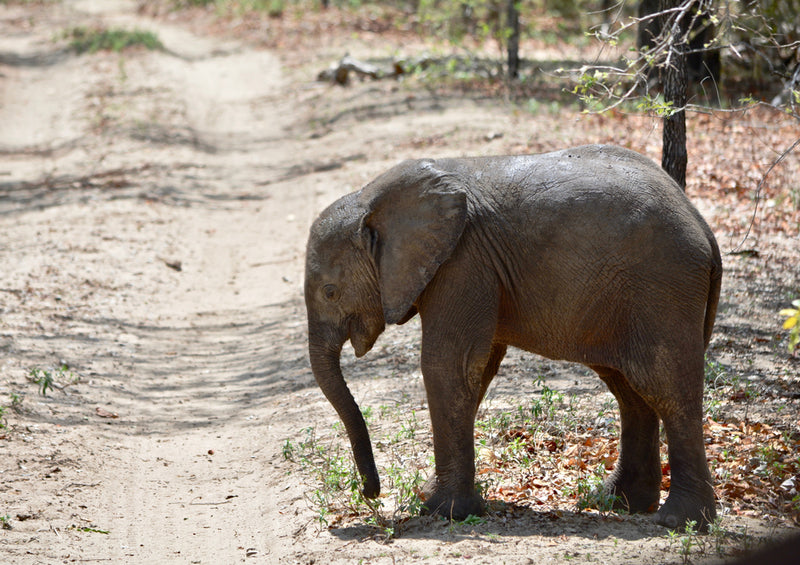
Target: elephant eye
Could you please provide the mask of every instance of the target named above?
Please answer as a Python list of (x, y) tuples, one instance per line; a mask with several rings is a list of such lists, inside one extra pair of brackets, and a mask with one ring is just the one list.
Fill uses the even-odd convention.
[(332, 284), (325, 284), (322, 289), (324, 298), (330, 302), (334, 302), (338, 300), (340, 296), (340, 292), (337, 286)]

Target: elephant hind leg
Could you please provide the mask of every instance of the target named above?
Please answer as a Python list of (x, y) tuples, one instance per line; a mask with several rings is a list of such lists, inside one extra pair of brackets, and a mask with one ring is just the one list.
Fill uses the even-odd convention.
[(671, 475), (671, 485), (668, 498), (659, 510), (655, 518), (655, 522), (670, 529), (682, 528), (687, 523), (694, 520), (697, 530), (705, 531), (716, 517), (716, 501), (706, 457), (703, 433), (702, 406), (685, 406), (662, 416), (667, 437)]
[(619, 457), (614, 470), (605, 482), (605, 488), (608, 493), (618, 497), (614, 507), (634, 513), (643, 512), (654, 512), (658, 507), (662, 474), (659, 451), (659, 422), (657, 414), (637, 392), (632, 389), (624, 375), (616, 370), (603, 367), (592, 367), (606, 384), (615, 397), (619, 405), (621, 422), (620, 449)]
[(655, 517), (656, 523), (671, 529), (684, 527), (686, 523), (694, 521), (698, 529), (705, 530), (716, 516), (715, 497), (706, 457), (703, 433), (703, 400), (704, 366), (702, 340), (698, 335), (692, 343), (700, 344), (693, 349), (691, 343), (678, 343), (672, 349), (662, 349), (661, 355), (655, 357), (646, 378), (641, 378), (632, 384), (655, 412), (663, 423), (666, 434), (671, 478), (669, 495)]

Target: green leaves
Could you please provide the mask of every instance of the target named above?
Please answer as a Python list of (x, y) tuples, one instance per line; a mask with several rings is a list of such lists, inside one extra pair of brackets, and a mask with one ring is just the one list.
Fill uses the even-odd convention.
[(661, 118), (671, 117), (678, 109), (674, 107), (674, 103), (671, 101), (665, 101), (662, 95), (658, 95), (657, 97), (644, 96), (637, 106), (642, 111), (654, 114)]
[[(382, 408), (377, 416), (379, 428), (382, 424), (388, 429), (400, 427), (401, 431), (384, 441), (379, 440), (376, 444), (378, 449), (391, 455), (388, 466), (382, 468), (382, 474), (387, 481), (385, 495), (375, 501), (365, 500), (361, 493), (361, 478), (352, 460), (343, 426), (337, 422), (328, 430), (323, 430), (323, 437), (318, 437), (316, 427), (309, 427), (299, 431), (305, 438), (295, 442), (286, 438), (282, 448), (283, 458), (298, 464), (311, 485), (312, 491), (307, 498), (317, 514), (317, 519), (321, 526), (333, 527), (348, 517), (359, 516), (365, 517), (367, 523), (379, 529), (387, 539), (399, 534), (399, 526), (410, 516), (419, 515), (422, 503), (419, 494), (425, 478), (421, 470), (423, 466), (406, 453), (420, 451), (414, 438), (420, 425), (412, 410), (410, 417), (404, 417), (406, 410), (399, 411)], [(365, 416), (368, 420), (376, 415), (370, 410), (366, 410)], [(397, 418), (404, 418), (401, 424)], [(402, 448), (403, 456), (398, 453)]]
[(31, 378), (40, 388), (40, 393), (45, 397), (48, 389), (53, 390), (53, 386), (54, 378), (52, 372), (44, 369), (35, 368), (30, 371)]
[[(62, 389), (67, 386), (73, 385), (79, 382), (80, 377), (75, 375), (71, 372), (66, 364), (62, 364), (58, 369), (50, 370), (38, 368), (34, 368), (29, 371), (29, 379), (39, 386), (40, 393), (45, 397), (48, 389), (52, 391), (56, 388)], [(64, 382), (58, 385), (57, 381)]]

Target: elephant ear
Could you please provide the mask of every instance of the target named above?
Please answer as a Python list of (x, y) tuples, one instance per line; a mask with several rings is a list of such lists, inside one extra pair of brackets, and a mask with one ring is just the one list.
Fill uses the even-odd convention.
[(409, 312), (414, 302), (434, 276), (440, 266), (452, 253), (464, 229), (467, 215), (467, 199), (461, 183), (453, 174), (436, 169), (432, 161), (407, 161), (395, 167), (365, 187), (362, 192), (366, 210), (361, 231), (377, 267), (385, 322), (391, 324), (399, 323)]

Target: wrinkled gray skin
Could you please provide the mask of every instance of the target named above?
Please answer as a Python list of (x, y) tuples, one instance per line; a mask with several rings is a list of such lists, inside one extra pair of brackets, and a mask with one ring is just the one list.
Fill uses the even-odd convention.
[(379, 496), (379, 480), (364, 419), (342, 376), (338, 358), (348, 338), (359, 358), (369, 351), (387, 324), (402, 324), (419, 312), (422, 326), (421, 366), (432, 420), (436, 471), (425, 487), (425, 509), (458, 520), (485, 508), (474, 484), (474, 419), (479, 405), (509, 345), (548, 357), (582, 363), (595, 371), (618, 399), (621, 413), (620, 457), (605, 487), (620, 498), (620, 505), (632, 512), (652, 512), (658, 507), (661, 472), (659, 457), (659, 419), (667, 433), (672, 480), (669, 496), (656, 515), (656, 522), (673, 529), (693, 519), (702, 527), (715, 518), (715, 500), (705, 456), (702, 423), (704, 353), (713, 327), (722, 273), (719, 251), (711, 230), (674, 181), (657, 165), (637, 153), (611, 146), (586, 146), (541, 155), (404, 161), (357, 192), (346, 195), (327, 208), (313, 224), (308, 242), (305, 286), (311, 366), (317, 382), (344, 422), (367, 498)]

